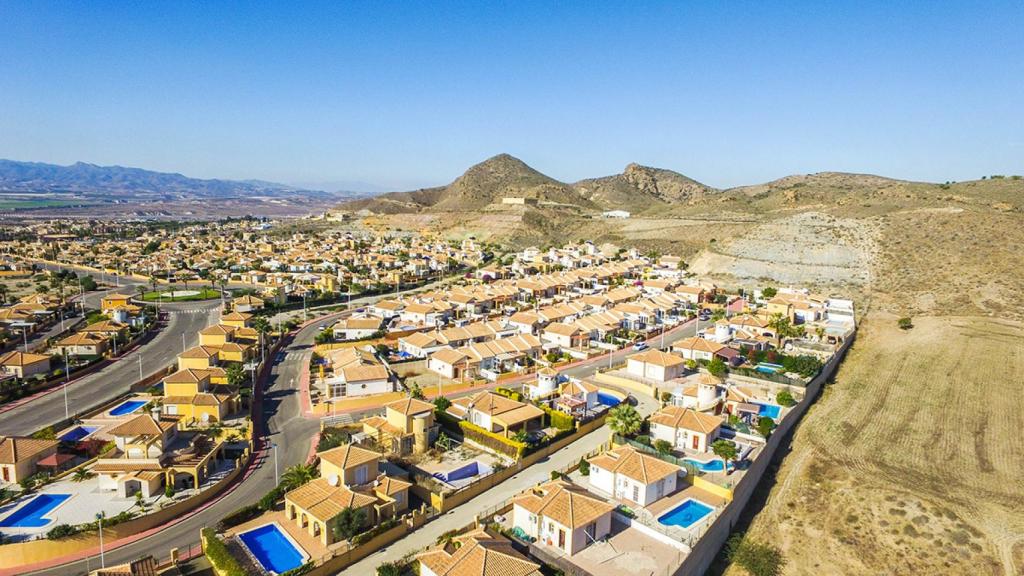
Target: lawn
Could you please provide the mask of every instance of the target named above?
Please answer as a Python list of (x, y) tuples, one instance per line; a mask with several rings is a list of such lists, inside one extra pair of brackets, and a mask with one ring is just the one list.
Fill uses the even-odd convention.
[[(195, 292), (194, 294), (171, 296), (171, 291), (153, 291), (144, 293), (142, 299), (145, 301), (162, 301), (167, 302), (172, 301), (177, 302), (206, 300), (220, 298), (221, 294), (218, 290), (203, 288), (198, 290), (188, 290), (188, 292)], [(179, 289), (178, 292), (182, 292), (186, 290)]]
[[(1024, 438), (1019, 432), (1024, 399), (1020, 393), (1020, 376), (1024, 371), (1024, 325), (1004, 320), (979, 317), (915, 317), (910, 331), (898, 330), (896, 316), (874, 313), (862, 325), (857, 340), (835, 377), (799, 426), (763, 510), (755, 517), (749, 533), (754, 539), (779, 545), (788, 560), (785, 574), (962, 574), (1004, 576), (1024, 573), (1024, 484), (1019, 476), (1024, 467)], [(741, 576), (745, 571), (731, 566), (726, 576)]]

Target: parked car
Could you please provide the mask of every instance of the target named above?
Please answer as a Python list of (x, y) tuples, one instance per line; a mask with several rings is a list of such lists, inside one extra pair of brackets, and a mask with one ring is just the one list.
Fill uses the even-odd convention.
[(641, 351), (645, 350), (649, 348), (648, 344), (644, 342), (638, 342), (633, 345), (632, 349), (635, 351)]

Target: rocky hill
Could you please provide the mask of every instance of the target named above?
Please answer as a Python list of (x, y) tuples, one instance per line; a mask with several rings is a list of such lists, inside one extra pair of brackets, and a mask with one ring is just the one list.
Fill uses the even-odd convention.
[(669, 170), (654, 168), (633, 163), (628, 165), (621, 174), (598, 178), (582, 180), (572, 185), (579, 194), (605, 209), (622, 209), (634, 212), (641, 212), (668, 204), (690, 204), (702, 201), (706, 195), (717, 193), (716, 189)]
[(408, 192), (396, 192), (346, 203), (342, 208), (352, 210), (366, 210), (380, 214), (411, 212), (472, 212), (501, 204), (503, 197), (520, 197), (537, 199), (540, 206), (566, 206), (592, 211), (619, 209), (640, 212), (669, 204), (692, 203), (717, 190), (672, 171), (631, 164), (621, 174), (579, 181), (573, 184), (564, 183), (539, 172), (520, 160), (507, 154), (500, 154), (473, 166), (447, 186)]

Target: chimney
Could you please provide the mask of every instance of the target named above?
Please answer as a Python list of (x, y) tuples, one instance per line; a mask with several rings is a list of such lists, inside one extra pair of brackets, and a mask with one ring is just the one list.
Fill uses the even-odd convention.
[(161, 416), (161, 410), (160, 406), (154, 405), (151, 409), (151, 415), (154, 420), (159, 421)]

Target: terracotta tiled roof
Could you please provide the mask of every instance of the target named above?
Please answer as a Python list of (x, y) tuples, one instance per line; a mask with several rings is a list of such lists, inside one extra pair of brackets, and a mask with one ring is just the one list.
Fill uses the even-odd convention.
[(433, 411), (434, 405), (424, 401), (410, 397), (402, 399), (386, 404), (385, 408), (389, 410), (394, 410), (405, 415), (410, 415)]
[(700, 432), (706, 434), (712, 431), (723, 423), (724, 419), (718, 416), (698, 412), (692, 409), (675, 406), (665, 406), (653, 414), (650, 418), (651, 423)]
[(631, 447), (625, 446), (604, 453), (588, 460), (590, 464), (606, 470), (615, 472), (645, 484), (651, 484), (679, 472), (680, 468), (654, 456), (642, 453)]
[(11, 436), (0, 440), (0, 464), (15, 464), (29, 459), (49, 449), (59, 445), (59, 441), (55, 440), (50, 440)]
[(508, 540), (500, 536), (493, 536), (481, 528), (453, 539), (461, 546), (442, 546), (417, 555), (417, 560), (438, 576), (532, 576), (540, 574), (540, 565), (530, 561), (517, 552)]
[(546, 517), (572, 529), (583, 527), (610, 512), (616, 507), (572, 483), (562, 480), (556, 480), (543, 485), (538, 489), (529, 490), (513, 500), (514, 505), (520, 506), (537, 515)]
[(177, 420), (166, 418), (154, 419), (152, 415), (148, 414), (142, 414), (109, 430), (109, 434), (117, 436), (135, 437), (136, 436), (154, 436), (161, 435), (166, 431), (177, 425)]
[(317, 478), (285, 494), (285, 499), (306, 510), (316, 518), (325, 522), (334, 518), (346, 508), (363, 508), (377, 502), (377, 497), (353, 491), (341, 484), (333, 487), (327, 478)]
[(383, 456), (379, 453), (374, 451), (359, 447), (353, 444), (346, 444), (317, 454), (320, 458), (337, 466), (345, 470), (366, 463), (379, 461)]

